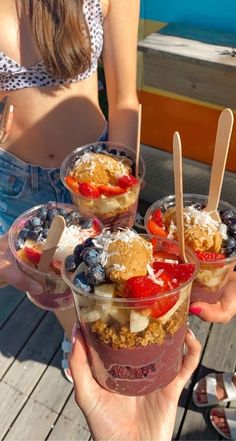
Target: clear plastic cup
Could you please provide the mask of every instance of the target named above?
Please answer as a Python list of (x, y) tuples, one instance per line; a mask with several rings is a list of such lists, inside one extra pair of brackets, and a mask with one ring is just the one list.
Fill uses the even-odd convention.
[[(42, 309), (51, 310), (63, 310), (71, 308), (73, 305), (73, 297), (70, 289), (61, 276), (61, 267), (62, 261), (55, 260), (48, 272), (42, 272), (37, 269), (37, 264), (33, 264), (27, 258), (24, 251), (16, 246), (20, 231), (27, 226), (29, 221), (37, 215), (41, 209), (58, 209), (60, 214), (64, 213), (63, 218), (73, 212), (79, 216), (73, 221), (73, 225), (79, 225), (79, 219), (83, 219), (78, 211), (78, 207), (68, 204), (52, 202), (49, 203), (34, 207), (25, 212), (17, 218), (11, 227), (9, 233), (9, 244), (11, 251), (15, 258), (18, 266), (23, 273), (37, 281), (43, 286), (43, 290), (41, 294), (26, 293), (30, 301)], [(74, 246), (75, 246), (79, 243), (76, 235), (75, 239), (75, 243), (68, 245), (68, 256), (72, 251)], [(97, 235), (102, 229), (102, 226), (99, 220), (93, 219), (95, 223), (97, 231)], [(89, 234), (89, 230), (80, 230), (84, 232), (84, 241), (93, 233)], [(30, 246), (34, 244), (34, 241), (30, 241)]]
[[(189, 280), (178, 287), (156, 296), (140, 298), (106, 297), (89, 293), (79, 289), (73, 282), (73, 277), (83, 270), (79, 267), (74, 274), (68, 273), (63, 264), (62, 275), (65, 281), (72, 290), (79, 321), (88, 350), (89, 360), (93, 376), (101, 386), (111, 391), (126, 395), (145, 395), (152, 392), (158, 388), (163, 388), (173, 380), (181, 368), (184, 342), (187, 326), (187, 322), (191, 285), (196, 273), (198, 264), (194, 253), (187, 247), (186, 252), (190, 263), (196, 264), (196, 269)], [(178, 256), (180, 251), (177, 242), (164, 239), (154, 238), (154, 251), (170, 252)], [(141, 235), (149, 241), (152, 239), (147, 235)], [(157, 318), (151, 317), (151, 311), (155, 314)], [(168, 311), (163, 314), (159, 312)]]
[[(223, 293), (225, 285), (236, 264), (236, 252), (226, 258), (208, 261), (206, 260), (199, 260), (199, 270), (196, 277), (193, 282), (190, 300), (192, 302), (203, 301), (212, 304), (216, 303), (221, 297)], [(175, 207), (175, 195), (170, 195), (159, 200), (150, 206), (146, 213), (144, 223), (145, 221), (145, 227), (148, 233), (152, 234), (148, 227), (148, 221), (156, 210), (160, 208), (163, 214), (170, 209)], [(188, 206), (193, 205), (204, 208), (207, 205), (207, 195), (187, 194), (183, 195), (184, 206)], [(219, 201), (219, 213), (228, 210), (232, 210), (236, 221), (236, 208), (224, 201)]]
[(63, 183), (70, 193), (74, 204), (78, 206), (82, 215), (90, 217), (98, 217), (104, 226), (113, 228), (126, 227), (132, 228), (134, 224), (137, 209), (140, 186), (143, 182), (145, 171), (145, 166), (141, 156), (139, 163), (139, 173), (138, 184), (131, 187), (123, 194), (116, 196), (107, 197), (103, 195), (97, 198), (92, 198), (84, 196), (72, 190), (68, 185), (66, 181), (66, 177), (71, 174), (76, 162), (80, 156), (87, 152), (103, 153), (104, 151), (112, 153), (116, 151), (120, 160), (125, 157), (129, 158), (132, 161), (133, 175), (135, 175), (135, 153), (124, 145), (111, 142), (99, 142), (79, 147), (70, 153), (64, 160), (61, 166), (60, 175)]

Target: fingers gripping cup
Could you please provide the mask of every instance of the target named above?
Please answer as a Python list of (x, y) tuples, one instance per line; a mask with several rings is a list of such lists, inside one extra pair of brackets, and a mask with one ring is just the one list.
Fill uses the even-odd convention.
[[(28, 298), (35, 304), (41, 308), (49, 310), (63, 310), (73, 307), (73, 298), (71, 290), (61, 277), (61, 266), (64, 259), (71, 254), (75, 246), (83, 242), (100, 233), (102, 229), (101, 223), (96, 219), (82, 217), (75, 206), (68, 204), (52, 203), (35, 207), (25, 212), (15, 220), (11, 228), (9, 234), (9, 246), (17, 262), (18, 266), (23, 273), (40, 283), (43, 289), (41, 294), (37, 294), (27, 293)], [(53, 219), (58, 215), (62, 216), (65, 220), (66, 226), (61, 237), (54, 255), (49, 267), (46, 272), (40, 271), (38, 267), (40, 262), (44, 245)], [(73, 268), (75, 264), (72, 260), (70, 263)]]
[[(146, 235), (142, 236), (131, 230), (125, 229), (112, 233), (105, 229), (102, 234), (93, 240), (93, 247), (82, 251), (81, 258), (82, 262), (75, 272), (68, 271), (65, 264), (62, 269), (63, 278), (72, 289), (81, 327), (88, 349), (89, 360), (94, 378), (106, 389), (125, 395), (145, 395), (165, 386), (175, 378), (181, 366), (191, 286), (197, 267), (195, 255), (190, 249), (186, 250), (190, 264), (181, 264), (178, 255), (179, 251), (177, 242), (162, 239), (150, 238)], [(172, 263), (163, 261), (163, 257), (170, 259)]]
[(139, 164), (139, 171), (136, 175), (135, 164), (135, 153), (123, 145), (109, 142), (100, 142), (83, 146), (78, 148), (66, 157), (61, 166), (61, 180), (70, 192), (73, 201), (79, 208), (82, 215), (87, 216), (94, 216), (100, 219), (103, 225), (115, 228), (120, 227), (132, 227), (134, 224), (138, 201), (140, 186), (144, 177), (144, 163), (140, 157)]
[[(203, 211), (207, 204), (207, 196), (190, 194), (184, 194), (184, 227), (185, 243), (195, 252), (199, 262), (199, 270), (193, 283), (190, 302), (201, 301), (209, 303), (216, 303), (222, 296), (225, 284), (234, 269), (236, 262), (236, 209), (226, 202), (220, 201), (219, 206), (219, 215), (221, 220), (218, 222), (212, 219), (209, 213)], [(172, 239), (176, 238), (175, 196), (171, 195), (156, 202), (150, 207), (145, 216), (145, 225), (148, 233), (167, 237)]]

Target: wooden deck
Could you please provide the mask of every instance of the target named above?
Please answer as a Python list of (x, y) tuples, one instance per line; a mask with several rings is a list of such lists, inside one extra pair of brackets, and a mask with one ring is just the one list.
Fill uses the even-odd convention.
[[(63, 333), (55, 318), (53, 313), (41, 310), (30, 303), (24, 294), (20, 294), (13, 288), (0, 289), (0, 439), (14, 441), (50, 440), (77, 441), (85, 441), (90, 439), (90, 434), (83, 416), (79, 408), (75, 405), (72, 385), (63, 376), (60, 369), (60, 364), (62, 355), (60, 346), (62, 339)], [(210, 428), (208, 417), (208, 410), (199, 410), (192, 404), (191, 393), (193, 384), (208, 371), (216, 370), (234, 371), (236, 362), (236, 319), (227, 325), (210, 324), (201, 322), (197, 317), (190, 317), (191, 327), (201, 342), (203, 347), (201, 362), (190, 383), (183, 392), (179, 406), (174, 436), (175, 440), (216, 440), (220, 439), (214, 429)]]

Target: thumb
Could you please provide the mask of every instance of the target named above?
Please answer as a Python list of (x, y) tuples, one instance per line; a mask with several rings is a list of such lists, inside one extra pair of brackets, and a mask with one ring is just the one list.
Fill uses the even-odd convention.
[(76, 335), (69, 361), (69, 364), (74, 383), (75, 391), (75, 399), (77, 403), (86, 414), (88, 414), (94, 405), (96, 398), (96, 393), (99, 387), (92, 375), (87, 357), (87, 353), (86, 346), (84, 341), (83, 336), (79, 328), (77, 328)]
[(201, 344), (196, 338), (193, 333), (189, 328), (188, 330), (185, 337), (185, 343), (187, 347), (187, 351), (186, 355), (184, 355), (183, 359), (183, 363), (180, 371), (178, 375), (178, 379), (179, 379), (181, 384), (180, 385), (182, 389), (184, 386), (190, 378), (194, 371), (197, 367), (199, 362), (201, 350)]
[(192, 303), (189, 309), (189, 312), (194, 315), (196, 315), (204, 321), (211, 322), (223, 323), (227, 323), (232, 317), (231, 316), (227, 310), (227, 309), (222, 308), (222, 302), (218, 301), (217, 303), (213, 304), (211, 304), (203, 302), (196, 302)]
[[(11, 280), (10, 283), (18, 289), (24, 291), (26, 291), (35, 295), (39, 295), (42, 294), (43, 290), (43, 286), (40, 283), (33, 279), (25, 275), (23, 277), (20, 273), (20, 275), (16, 274), (14, 280)], [(9, 284), (9, 279), (8, 282)]]

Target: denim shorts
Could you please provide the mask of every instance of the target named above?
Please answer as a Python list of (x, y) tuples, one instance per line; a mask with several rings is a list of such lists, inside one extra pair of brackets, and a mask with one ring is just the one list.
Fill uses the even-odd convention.
[[(20, 214), (34, 206), (51, 201), (66, 203), (72, 203), (70, 194), (60, 180), (60, 168), (46, 168), (32, 164), (27, 163), (18, 158), (14, 155), (0, 148), (0, 235), (6, 232), (14, 221)], [(108, 137), (108, 127), (106, 126), (98, 141), (106, 141)]]

